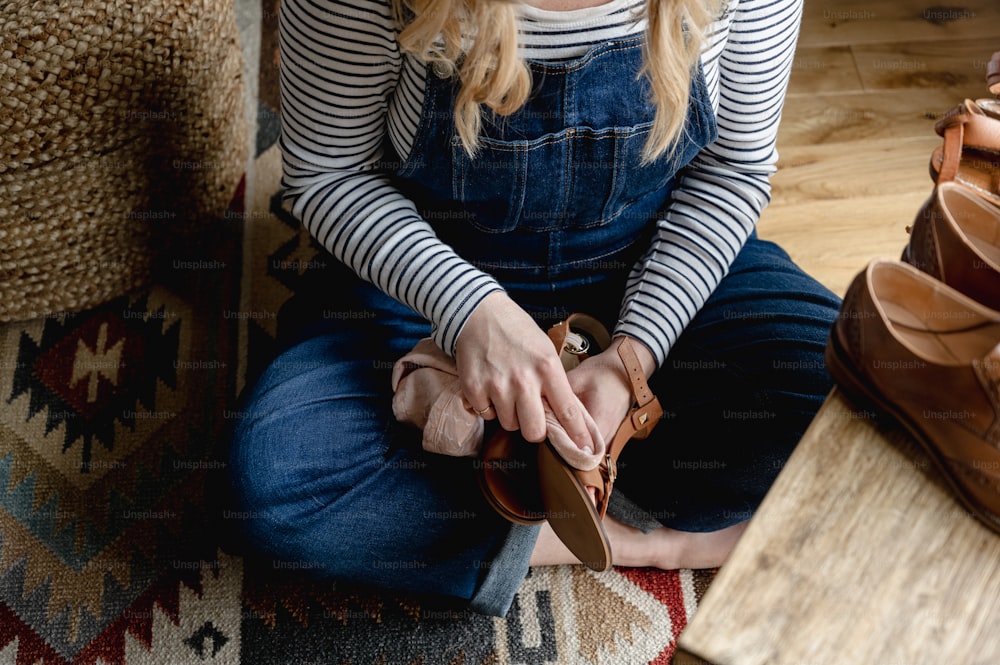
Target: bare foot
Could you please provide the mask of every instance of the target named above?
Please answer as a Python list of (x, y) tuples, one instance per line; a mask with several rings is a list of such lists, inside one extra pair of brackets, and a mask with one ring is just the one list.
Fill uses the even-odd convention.
[[(608, 516), (603, 523), (611, 545), (614, 565), (630, 567), (653, 567), (667, 570), (683, 568), (711, 568), (721, 566), (728, 557), (746, 528), (747, 521), (713, 532), (685, 532), (663, 527), (647, 533), (626, 525)], [(577, 559), (562, 543), (548, 524), (544, 522), (530, 560), (530, 566), (570, 564), (580, 563)]]

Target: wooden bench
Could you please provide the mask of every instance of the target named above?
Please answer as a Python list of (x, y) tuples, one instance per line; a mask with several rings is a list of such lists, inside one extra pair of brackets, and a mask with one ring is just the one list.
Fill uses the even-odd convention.
[(924, 451), (890, 422), (880, 422), (873, 412), (861, 410), (834, 389), (787, 464), (728, 562), (724, 565), (679, 641), (673, 665), (926, 665), (932, 663), (983, 665), (1000, 663), (1000, 536), (982, 526), (955, 501)]

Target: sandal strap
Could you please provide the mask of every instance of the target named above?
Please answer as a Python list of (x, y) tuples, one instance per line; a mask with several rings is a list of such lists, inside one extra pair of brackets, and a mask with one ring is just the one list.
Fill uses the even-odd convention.
[(617, 352), (628, 374), (635, 404), (630, 412), (629, 418), (634, 432), (629, 438), (633, 438), (636, 434), (640, 434), (640, 438), (647, 436), (662, 415), (662, 410), (657, 400), (649, 386), (639, 359), (629, 338), (624, 338), (618, 347)]
[(628, 374), (634, 402), (627, 416), (620, 425), (607, 448), (607, 453), (603, 462), (595, 469), (578, 473), (584, 485), (597, 487), (601, 489), (597, 497), (597, 505), (599, 514), (603, 520), (606, 513), (610, 494), (617, 475), (617, 460), (627, 443), (634, 438), (644, 439), (648, 436), (662, 417), (662, 407), (650, 388), (638, 357), (629, 338), (624, 338), (618, 347), (617, 352)]

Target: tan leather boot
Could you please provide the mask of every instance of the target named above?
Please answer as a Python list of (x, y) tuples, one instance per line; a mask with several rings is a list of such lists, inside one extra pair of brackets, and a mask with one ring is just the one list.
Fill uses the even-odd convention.
[(856, 277), (846, 293), (841, 313), (834, 325), (825, 354), (831, 375), (848, 395), (893, 416), (925, 447), (962, 503), (987, 526), (1000, 534), (1000, 313), (990, 309), (905, 263), (876, 259)]
[(965, 188), (953, 183), (942, 183), (936, 187), (915, 218), (909, 242), (903, 253), (902, 259), (952, 287), (993, 309), (1000, 310), (1000, 207), (993, 206)]

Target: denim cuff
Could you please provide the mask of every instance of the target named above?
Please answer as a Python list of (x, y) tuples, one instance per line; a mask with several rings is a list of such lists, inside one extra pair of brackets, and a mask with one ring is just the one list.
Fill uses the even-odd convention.
[(486, 570), (478, 587), (470, 601), (470, 608), (483, 614), (501, 617), (506, 616), (514, 597), (528, 573), (530, 557), (541, 527), (514, 524), (491, 561), (484, 561), (479, 564)]
[(619, 490), (611, 494), (607, 511), (608, 515), (628, 526), (639, 529), (644, 533), (648, 533), (663, 526), (654, 514), (642, 508), (632, 501)]

